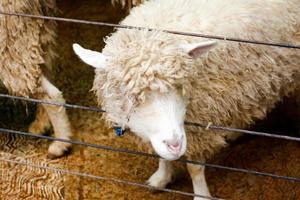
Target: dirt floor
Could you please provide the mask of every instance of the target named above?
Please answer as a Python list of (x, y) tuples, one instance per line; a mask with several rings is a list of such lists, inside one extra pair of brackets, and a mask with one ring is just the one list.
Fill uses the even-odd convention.
[[(96, 180), (39, 169), (0, 162), (0, 199), (6, 200), (17, 199), (64, 199), (77, 200), (87, 199), (140, 200), (144, 199), (171, 200), (193, 199), (189, 197), (164, 192), (154, 193), (146, 189), (103, 181)], [(74, 146), (70, 155), (56, 160), (47, 159), (47, 148), (50, 142), (19, 136), (10, 136), (3, 134), (0, 138), (0, 156), (41, 165), (67, 169), (90, 174), (117, 178), (142, 183), (146, 181), (157, 168), (157, 159), (119, 153), (78, 146)], [(80, 62), (71, 49), (72, 43), (77, 42), (87, 48), (100, 50), (103, 46), (103, 38), (110, 33), (112, 29), (101, 27), (64, 23), (59, 23), (59, 48), (60, 60), (52, 80), (64, 93), (67, 102), (81, 105), (96, 106), (93, 94), (89, 91), (92, 85), (94, 73), (92, 68)], [(300, 177), (300, 143), (257, 137), (242, 137), (221, 154), (208, 162), (228, 166), (254, 170), (289, 176)], [(213, 196), (228, 199), (291, 200), (300, 199), (300, 184), (281, 180), (214, 169), (206, 169), (209, 188)], [(116, 137), (112, 130), (106, 128), (100, 118), (101, 114), (90, 111), (74, 110), (69, 109), (68, 113), (72, 124), (76, 140), (92, 143), (135, 150), (136, 146), (131, 141), (134, 136), (130, 132), (121, 138)], [(113, 8), (108, 1), (90, 0), (85, 1), (75, 0), (58, 1), (62, 16), (67, 17), (112, 22), (117, 22), (125, 15), (125, 11), (118, 8)], [(26, 105), (1, 99), (0, 113), (1, 127), (7, 127), (23, 131), (33, 119), (35, 107), (31, 105)], [(295, 116), (283, 114), (288, 112), (292, 113), (293, 109), (289, 110), (286, 106), (280, 106), (270, 115), (268, 120), (259, 123), (253, 129), (261, 131), (296, 134), (299, 123), (293, 120)], [(177, 179), (169, 188), (183, 191), (192, 192), (192, 184), (185, 168), (182, 164), (177, 163)], [(289, 102), (290, 108), (295, 103)]]

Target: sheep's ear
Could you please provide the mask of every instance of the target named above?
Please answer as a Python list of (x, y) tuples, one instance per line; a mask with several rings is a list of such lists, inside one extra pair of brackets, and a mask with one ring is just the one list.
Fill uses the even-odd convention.
[(96, 68), (99, 68), (104, 69), (106, 66), (106, 57), (101, 53), (94, 51), (86, 49), (85, 49), (78, 44), (73, 44), (73, 49), (76, 54), (81, 60), (87, 64), (92, 66)]
[(203, 54), (207, 52), (217, 44), (217, 42), (215, 41), (207, 41), (198, 43), (190, 44), (186, 44), (179, 46), (189, 55), (194, 58), (198, 58), (199, 57)]

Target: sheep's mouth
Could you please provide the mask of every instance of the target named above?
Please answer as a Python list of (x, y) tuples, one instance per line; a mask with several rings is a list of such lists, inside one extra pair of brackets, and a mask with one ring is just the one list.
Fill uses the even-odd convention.
[(182, 147), (182, 141), (176, 143), (173, 145), (167, 144), (168, 151), (175, 156), (178, 156), (179, 157)]

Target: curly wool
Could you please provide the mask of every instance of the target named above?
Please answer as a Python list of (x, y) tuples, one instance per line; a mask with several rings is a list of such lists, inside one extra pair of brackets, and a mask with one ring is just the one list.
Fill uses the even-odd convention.
[[(157, 91), (164, 93), (174, 88), (179, 90), (188, 101), (186, 118), (188, 121), (203, 122), (242, 128), (252, 125), (257, 119), (262, 119), (284, 96), (289, 95), (296, 91), (296, 77), (300, 75), (300, 54), (297, 50), (221, 41), (215, 49), (197, 59), (193, 59), (179, 48), (180, 44), (199, 42), (207, 39), (174, 35), (162, 32), (131, 30), (118, 30), (106, 39), (106, 45), (102, 53), (108, 57), (108, 65), (105, 70), (97, 70), (93, 88), (103, 108), (108, 111), (105, 120), (116, 122), (126, 126), (126, 120), (134, 108), (142, 104), (147, 100), (147, 96), (150, 92)], [(255, 40), (281, 42), (297, 44), (300, 40), (300, 13), (299, 0), (284, 1), (280, 0), (254, 0), (244, 1), (232, 0), (228, 1), (216, 0), (205, 1), (201, 0), (155, 0), (146, 2), (140, 6), (132, 9), (130, 14), (121, 24), (173, 30), (194, 32)], [(201, 158), (208, 158), (226, 144), (225, 139), (231, 136), (227, 133), (199, 133), (195, 136), (197, 130), (189, 129), (188, 136), (189, 146), (188, 155), (193, 155), (197, 152)]]
[[(133, 107), (145, 101), (146, 93), (152, 91), (166, 92), (173, 88), (183, 86), (189, 83), (185, 80), (193, 74), (191, 59), (186, 63), (179, 60), (174, 56), (173, 38), (166, 34), (162, 36), (161, 33), (153, 33), (145, 31), (139, 32), (130, 29), (129, 32), (120, 32), (114, 37), (108, 38), (107, 43), (115, 43), (115, 45), (107, 45), (105, 49), (107, 56), (112, 57), (119, 54), (118, 59), (112, 59), (106, 69), (108, 73), (103, 73), (100, 69), (97, 73), (94, 83), (94, 88), (99, 100), (104, 96), (103, 101), (105, 107), (110, 110), (114, 110), (113, 115), (108, 114), (109, 121), (120, 122), (124, 124)], [(139, 41), (151, 39), (151, 43), (146, 44)], [(178, 52), (178, 56), (189, 57), (182, 52)], [(125, 46), (130, 46), (130, 52)], [(157, 56), (163, 54), (166, 56)], [(115, 66), (119, 66), (117, 70)], [(162, 53), (162, 46), (164, 50)]]
[[(52, 61), (56, 56), (54, 47), (56, 34), (55, 32), (56, 26), (55, 22), (19, 17), (4, 16), (0, 15), (0, 61), (1, 65), (0, 70), (0, 79), (3, 83), (10, 93), (23, 96), (36, 96), (42, 92), (40, 80), (42, 72), (41, 67), (44, 65), (51, 69)], [(55, 0), (24, 0), (20, 1), (8, 0), (2, 0), (0, 3), (0, 10), (7, 12), (21, 12), (39, 15), (54, 15), (56, 8)]]
[[(56, 45), (56, 22), (49, 20), (39, 20), (21, 17), (2, 16), (1, 14), (0, 19), (0, 79), (11, 94), (23, 96), (39, 96), (44, 92), (41, 88), (40, 80), (44, 65), (47, 69), (51, 70), (54, 61), (57, 56), (55, 47)], [(57, 12), (56, 1), (54, 0), (22, 0), (18, 1), (12, 0), (2, 0), (0, 3), (0, 10), (5, 12), (28, 13), (36, 15), (41, 15), (52, 16)], [(132, 1), (133, 5), (137, 5), (140, 1)], [(112, 3), (116, 3), (116, 0), (112, 0)]]

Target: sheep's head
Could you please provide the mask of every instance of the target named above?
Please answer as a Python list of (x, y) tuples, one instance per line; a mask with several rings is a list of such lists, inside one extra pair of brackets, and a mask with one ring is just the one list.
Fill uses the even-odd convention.
[[(82, 48), (82, 47), (74, 43), (73, 48), (76, 54), (86, 63), (96, 68), (96, 77), (94, 83), (94, 89), (101, 100), (103, 106), (110, 121), (117, 124), (124, 126), (145, 140), (150, 141), (157, 154), (166, 159), (171, 160), (177, 159), (185, 153), (187, 145), (184, 123), (187, 104), (183, 86), (188, 78), (183, 70), (188, 68), (192, 74), (193, 71), (189, 65), (193, 65), (191, 61), (195, 59), (215, 45), (216, 43), (212, 41), (200, 42), (202, 43), (193, 44), (177, 45), (176, 48), (171, 48), (164, 54), (171, 54), (176, 50), (178, 54), (171, 56), (165, 56), (166, 61), (156, 62), (152, 60), (158, 60), (162, 55), (152, 55), (153, 52), (146, 56), (141, 55), (127, 54), (124, 50), (122, 55), (115, 57)], [(139, 54), (146, 49), (140, 49)], [(126, 60), (126, 56), (131, 58)], [(156, 70), (160, 71), (156, 73)]]

